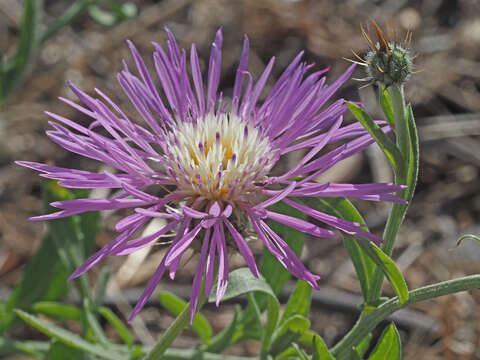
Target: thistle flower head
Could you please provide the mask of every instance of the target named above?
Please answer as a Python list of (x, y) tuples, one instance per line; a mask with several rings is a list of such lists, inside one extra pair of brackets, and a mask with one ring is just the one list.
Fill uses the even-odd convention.
[[(367, 200), (405, 202), (393, 193), (404, 188), (389, 183), (352, 185), (315, 182), (316, 177), (340, 161), (363, 150), (374, 141), (360, 124), (343, 125), (343, 114), (347, 109), (342, 99), (326, 104), (354, 70), (354, 64), (332, 84), (327, 86), (323, 70), (308, 74), (312, 66), (301, 61), (302, 52), (295, 58), (279, 78), (263, 102), (259, 100), (274, 64), (273, 58), (255, 82), (247, 69), (250, 42), (245, 38), (230, 102), (219, 91), (221, 67), (222, 31), (218, 31), (212, 46), (205, 87), (196, 50), (193, 44), (189, 54), (179, 48), (172, 34), (168, 30), (167, 53), (156, 43), (153, 57), (156, 75), (160, 83), (158, 88), (135, 46), (129, 42), (138, 73), (134, 75), (125, 64), (118, 76), (120, 86), (147, 125), (143, 127), (135, 123), (106, 95), (97, 89), (94, 97), (69, 84), (81, 103), (60, 99), (92, 119), (90, 126), (85, 127), (60, 115), (47, 112), (57, 122), (50, 122), (54, 129), (47, 132), (49, 137), (65, 149), (108, 165), (116, 171), (99, 173), (26, 162), (17, 163), (41, 172), (42, 176), (58, 180), (59, 185), (69, 188), (115, 188), (115, 194), (105, 198), (90, 198), (53, 202), (59, 212), (32, 218), (36, 220), (56, 219), (89, 211), (131, 209), (131, 213), (116, 224), (118, 236), (88, 259), (72, 274), (71, 279), (81, 275), (107, 256), (127, 255), (153, 243), (166, 234), (174, 238), (134, 309), (130, 320), (140, 311), (167, 270), (173, 280), (185, 250), (195, 245), (200, 251), (190, 302), (192, 322), (196, 311), (202, 280), (207, 298), (213, 287), (215, 268), (217, 272), (216, 300), (218, 305), (226, 290), (229, 272), (227, 250), (232, 245), (238, 250), (254, 275), (259, 276), (256, 262), (243, 233), (246, 224), (253, 229), (266, 248), (295, 276), (308, 282), (317, 289), (319, 277), (309, 272), (283, 239), (269, 225), (267, 220), (277, 222), (316, 237), (325, 238), (335, 236), (336, 232), (321, 227), (315, 223), (272, 211), (272, 204), (282, 202), (333, 228), (380, 242), (380, 238), (362, 229), (363, 224), (343, 220), (309, 207), (301, 199), (311, 197), (348, 197)], [(271, 170), (285, 156), (296, 150), (304, 150), (304, 156), (297, 164), (276, 176)], [(138, 232), (154, 218), (163, 218), (167, 223), (155, 232), (139, 237)], [(385, 122), (378, 122), (385, 132), (391, 130)]]

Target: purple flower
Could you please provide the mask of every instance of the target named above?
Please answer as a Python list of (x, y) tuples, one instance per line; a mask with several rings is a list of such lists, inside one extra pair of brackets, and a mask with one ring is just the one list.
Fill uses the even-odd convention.
[[(295, 58), (279, 78), (264, 101), (258, 102), (274, 64), (273, 57), (256, 82), (247, 70), (249, 43), (246, 36), (235, 80), (231, 101), (225, 101), (219, 89), (221, 66), (222, 32), (218, 31), (212, 46), (208, 69), (208, 79), (204, 88), (196, 47), (192, 45), (187, 66), (187, 52), (179, 49), (173, 36), (168, 29), (167, 53), (155, 42), (154, 60), (156, 75), (162, 86), (158, 89), (134, 45), (128, 41), (140, 76), (133, 75), (125, 64), (117, 78), (122, 88), (148, 127), (143, 127), (133, 122), (103, 93), (96, 88), (97, 97), (93, 97), (69, 84), (83, 105), (60, 99), (94, 120), (89, 127), (82, 126), (62, 116), (47, 112), (56, 122), (50, 122), (54, 130), (46, 132), (51, 139), (69, 151), (97, 160), (115, 168), (116, 172), (95, 173), (28, 162), (17, 163), (41, 172), (43, 177), (59, 180), (59, 185), (69, 188), (112, 188), (120, 191), (110, 198), (78, 199), (51, 203), (61, 211), (32, 219), (49, 220), (91, 211), (131, 208), (134, 212), (115, 224), (119, 235), (91, 257), (72, 274), (70, 279), (80, 276), (108, 255), (116, 256), (129, 254), (156, 241), (162, 235), (173, 233), (173, 239), (163, 259), (131, 314), (130, 320), (141, 310), (167, 269), (172, 280), (185, 251), (194, 241), (201, 245), (200, 259), (193, 283), (190, 306), (192, 320), (196, 311), (202, 280), (205, 279), (205, 293), (207, 297), (213, 286), (215, 262), (218, 266), (216, 300), (217, 306), (226, 291), (229, 274), (227, 244), (235, 245), (254, 275), (259, 276), (256, 262), (242, 233), (245, 223), (249, 223), (268, 250), (295, 276), (308, 282), (315, 288), (320, 277), (309, 272), (283, 239), (269, 227), (266, 220), (272, 220), (316, 237), (331, 238), (335, 233), (307, 221), (271, 211), (270, 207), (280, 201), (338, 230), (380, 242), (380, 238), (360, 228), (362, 224), (346, 221), (305, 206), (300, 200), (305, 197), (345, 197), (377, 201), (405, 202), (392, 194), (403, 188), (389, 183), (352, 185), (315, 182), (315, 178), (338, 162), (363, 150), (374, 141), (359, 123), (342, 126), (343, 114), (347, 109), (342, 98), (325, 107), (326, 103), (354, 70), (353, 65), (330, 86), (325, 83), (324, 70), (306, 74), (314, 66), (301, 62), (302, 52)], [(298, 149), (307, 149), (306, 155), (294, 166), (280, 176), (270, 172), (283, 156)], [(139, 238), (133, 235), (152, 219), (159, 217), (167, 220), (166, 225), (155, 233)], [(323, 151), (327, 145), (339, 143), (333, 150)]]

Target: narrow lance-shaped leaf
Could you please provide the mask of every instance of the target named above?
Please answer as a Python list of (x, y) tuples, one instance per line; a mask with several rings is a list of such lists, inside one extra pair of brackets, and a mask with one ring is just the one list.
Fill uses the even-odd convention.
[(292, 346), (295, 352), (295, 355), (299, 358), (297, 359), (304, 360), (309, 360), (308, 354), (301, 348), (295, 343), (293, 343)]
[(16, 314), (27, 323), (41, 332), (73, 348), (78, 349), (107, 360), (121, 360), (128, 358), (124, 355), (119, 353), (110, 348), (88, 342), (78, 335), (71, 332), (65, 329), (20, 310), (16, 310)]
[(372, 337), (372, 334), (370, 333), (364, 338), (360, 344), (353, 349), (360, 357), (364, 357), (363, 356), (369, 348)]
[(58, 341), (54, 341), (51, 345), (46, 360), (66, 360), (64, 359), (73, 360), (85, 360), (84, 352), (66, 345)]
[(0, 336), (0, 356), (17, 355), (25, 355), (36, 358), (42, 358), (48, 351), (50, 347), (50, 342), (40, 341), (20, 340), (14, 340), (3, 337)]
[(383, 111), (386, 117), (386, 118), (390, 125), (394, 125), (395, 123), (393, 107), (389, 92), (387, 90), (383, 85), (379, 90), (380, 103)]
[(406, 191), (407, 194), (406, 198), (408, 202), (412, 200), (415, 189), (418, 175), (419, 161), (419, 142), (417, 129), (411, 105), (410, 103), (407, 107), (407, 119), (410, 137), (411, 143), (411, 148), (407, 174), (407, 181), (406, 183), (408, 187)]
[(398, 331), (392, 322), (383, 332), (381, 337), (377, 343), (375, 348), (370, 356), (367, 360), (381, 360), (385, 359), (394, 360), (401, 360), (401, 342), (400, 337)]
[(49, 317), (53, 319), (60, 320), (80, 320), (82, 316), (82, 311), (75, 306), (63, 304), (55, 302), (48, 301), (44, 301), (35, 303), (32, 308), (35, 312), (40, 313)]
[[(360, 237), (354, 240), (360, 248), (362, 252), (353, 252), (351, 255), (361, 283), (364, 282), (369, 285), (362, 285), (362, 290), (366, 287), (368, 288), (373, 280), (371, 265), (365, 260), (364, 255), (367, 255), (380, 269), (386, 276), (399, 298), (400, 303), (405, 303), (408, 299), (408, 289), (404, 278), (394, 261), (377, 246), (369, 240)], [(318, 200), (318, 204), (319, 208), (347, 220), (356, 221), (360, 223), (364, 223), (358, 211), (347, 199), (340, 198), (340, 200), (333, 198), (323, 198)], [(369, 299), (369, 291), (364, 296), (368, 304)]]
[(378, 144), (392, 167), (395, 173), (399, 172), (398, 171), (398, 164), (404, 164), (402, 155), (399, 150), (396, 146), (381, 129), (373, 120), (364, 109), (350, 102), (346, 102), (346, 104), (349, 109), (355, 117), (365, 128)]
[(456, 244), (456, 246), (459, 246), (464, 240), (469, 239), (475, 240), (480, 243), (480, 237), (476, 236), (472, 234), (468, 234), (459, 238)]
[(108, 282), (110, 278), (111, 271), (109, 266), (107, 265), (102, 268), (102, 269), (99, 276), (98, 283), (96, 289), (94, 303), (95, 301), (95, 306), (98, 307), (102, 305), (106, 293)]
[(313, 352), (312, 356), (312, 360), (336, 360), (333, 356), (329, 351), (325, 343), (321, 337), (319, 336), (315, 336), (313, 340), (312, 347)]
[(289, 318), (294, 315), (298, 315), (307, 316), (310, 308), (311, 300), (312, 289), (311, 285), (306, 282), (302, 280), (299, 280), (293, 292), (290, 296), (281, 319), (280, 321), (280, 325), (284, 323)]
[[(229, 325), (219, 332), (216, 336), (212, 338), (208, 345), (203, 348), (205, 352), (219, 353), (234, 343), (236, 339), (235, 334), (237, 329), (238, 321), (240, 317), (241, 310), (239, 306), (236, 305), (233, 318)], [(240, 336), (237, 335), (237, 339), (238, 338), (242, 337)]]
[(275, 355), (279, 354), (300, 338), (304, 332), (310, 328), (310, 321), (306, 317), (298, 315), (294, 315), (289, 317), (285, 322), (276, 329), (273, 335), (273, 339), (270, 351), (271, 354)]
[(37, 301), (42, 300), (55, 300), (67, 292), (67, 282), (68, 274), (57, 255), (55, 242), (53, 240), (51, 235), (47, 234), (42, 240), (40, 247), (37, 251), (30, 259), (24, 271), (20, 280), (7, 300), (4, 305), (4, 312), (5, 316), (0, 316), (0, 333), (4, 332), (14, 325), (15, 314), (11, 311), (15, 308), (26, 310), (30, 309), (31, 305)]
[(43, 0), (24, 0), (24, 9), (21, 26), (19, 39), (16, 51), (15, 56), (4, 64), (0, 70), (2, 73), (2, 82), (1, 89), (0, 106), (14, 93), (23, 80), (29, 68), (35, 57), (36, 50), (38, 46), (38, 30), (42, 13), (43, 4)]
[(99, 323), (96, 316), (96, 312), (92, 304), (88, 298), (84, 298), (83, 307), (85, 319), (96, 340), (102, 344), (107, 344), (108, 341), (104, 333), (102, 328)]
[[(368, 303), (370, 292), (370, 286), (375, 268), (375, 264), (363, 251), (357, 242), (357, 240), (352, 237), (344, 235), (344, 243), (351, 259), (360, 282), (362, 293), (366, 302)], [(318, 199), (308, 201), (311, 206), (329, 214), (354, 222), (365, 224), (365, 221), (358, 211), (348, 199), (342, 198), (316, 198)], [(362, 227), (362, 229), (368, 231), (368, 227)]]
[(406, 282), (401, 272), (396, 265), (394, 261), (377, 246), (368, 240), (359, 238), (358, 243), (362, 249), (375, 263), (382, 271), (384, 273), (399, 299), (400, 304), (405, 304), (409, 296)]
[(98, 311), (112, 326), (123, 341), (126, 345), (130, 346), (134, 346), (134, 339), (125, 325), (122, 320), (118, 318), (114, 312), (108, 308), (101, 306)]

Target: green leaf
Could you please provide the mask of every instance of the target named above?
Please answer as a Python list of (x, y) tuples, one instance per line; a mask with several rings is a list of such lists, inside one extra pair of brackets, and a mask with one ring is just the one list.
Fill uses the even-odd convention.
[(302, 336), (310, 327), (310, 321), (306, 317), (298, 315), (293, 315), (286, 320), (280, 327), (276, 329), (273, 335), (273, 339), (270, 351), (270, 353), (274, 355), (279, 354), (287, 348), (294, 342)]
[(115, 330), (125, 344), (129, 346), (134, 346), (134, 340), (128, 329), (122, 321), (113, 311), (106, 307), (101, 306), (98, 311), (111, 325)]
[(459, 238), (456, 244), (456, 246), (459, 246), (464, 240), (469, 239), (474, 240), (480, 243), (480, 237), (476, 236), (472, 234), (466, 234), (468, 235), (463, 235), (463, 236)]
[(398, 170), (398, 164), (404, 164), (403, 157), (399, 150), (396, 146), (390, 139), (373, 120), (364, 109), (350, 102), (346, 102), (346, 104), (349, 109), (355, 117), (364, 127), (376, 141), (385, 155), (387, 159), (392, 167), (396, 174)]
[(127, 357), (122, 354), (118, 353), (110, 348), (91, 343), (83, 339), (78, 335), (71, 332), (65, 329), (20, 310), (16, 310), (15, 313), (27, 323), (41, 332), (73, 348), (81, 350), (108, 360), (118, 360), (127, 359)]
[(303, 280), (299, 280), (293, 292), (290, 296), (279, 324), (282, 324), (289, 318), (293, 315), (298, 315), (307, 316), (310, 308), (312, 292), (312, 288), (310, 284)]
[[(370, 288), (375, 268), (375, 264), (364, 252), (360, 247), (355, 238), (344, 235), (344, 243), (353, 264), (361, 286), (363, 296), (366, 302), (368, 302), (370, 293)], [(309, 202), (313, 207), (326, 213), (343, 219), (362, 224), (366, 223), (365, 221), (353, 204), (348, 199), (342, 198), (316, 198), (318, 199), (309, 200)], [(365, 225), (362, 229), (368, 231), (368, 229)]]
[(276, 297), (269, 296), (267, 302), (267, 320), (261, 341), (262, 343), (262, 347), (261, 351), (262, 355), (270, 352), (270, 349), (275, 330), (277, 327), (279, 315), (279, 303)]
[(410, 202), (413, 197), (416, 185), (418, 175), (419, 161), (419, 142), (417, 129), (411, 105), (409, 103), (406, 109), (407, 113), (407, 121), (410, 137), (411, 143), (411, 147), (410, 156), (407, 173), (406, 183), (408, 187), (406, 191), (407, 193), (406, 199)]
[[(62, 262), (69, 272), (72, 272), (82, 264), (85, 259), (89, 256), (94, 246), (96, 237), (100, 228), (100, 217), (98, 212), (88, 212), (86, 213), (77, 215), (66, 218), (57, 219), (49, 221), (49, 231), (55, 243), (57, 251)], [(54, 201), (84, 198), (88, 198), (88, 191), (83, 189), (79, 190), (71, 191), (60, 186), (54, 181), (45, 181), (43, 184), (46, 212), (51, 212), (53, 208), (47, 204)], [(86, 276), (81, 276), (73, 281), (84, 298), (86, 297), (93, 301), (90, 291), (90, 285)]]
[(103, 303), (107, 288), (108, 282), (110, 278), (111, 271), (109, 266), (105, 265), (101, 270), (99, 277), (97, 286), (95, 294), (95, 306), (98, 307), (102, 305)]
[(38, 302), (33, 305), (32, 308), (35, 312), (40, 313), (49, 317), (53, 319), (60, 320), (80, 320), (82, 316), (82, 311), (76, 307), (71, 305), (67, 305), (55, 302), (47, 301)]
[(305, 331), (298, 340), (299, 343), (306, 345), (311, 346), (313, 340), (315, 336), (317, 336), (316, 332), (315, 332), (310, 329), (306, 331)]
[(2, 68), (2, 79), (0, 106), (4, 103), (9, 96), (12, 95), (21, 83), (35, 58), (35, 54), (38, 46), (38, 30), (42, 13), (43, 4), (43, 0), (24, 0), (24, 9), (20, 31), (19, 39), (16, 50), (15, 56), (11, 59)]
[(392, 101), (390, 97), (390, 95), (386, 88), (382, 86), (382, 87), (379, 91), (380, 99), (380, 103), (385, 116), (389, 124), (393, 126), (395, 123), (393, 106)]
[(370, 333), (365, 337), (359, 345), (354, 348), (354, 350), (361, 358), (365, 354), (368, 349), (372, 338), (372, 334)]
[(398, 331), (393, 323), (382, 333), (382, 334), (373, 351), (368, 360), (381, 360), (385, 359), (394, 360), (401, 360), (401, 342), (400, 337)]
[(292, 346), (295, 352), (295, 355), (297, 355), (297, 358), (301, 360), (309, 360), (308, 354), (301, 348), (295, 343), (293, 343)]
[[(94, 247), (96, 237), (100, 229), (100, 217), (99, 212), (87, 212), (82, 214), (49, 221), (49, 225), (52, 235), (57, 242), (57, 246), (61, 257), (65, 264), (72, 271), (82, 264), (85, 258), (89, 256)], [(46, 181), (44, 184), (44, 196), (46, 212), (57, 211), (58, 209), (50, 207), (49, 203), (56, 201), (70, 200), (75, 199), (88, 198), (89, 192), (83, 189), (74, 191), (61, 187), (54, 181)]]
[(51, 346), (47, 356), (46, 360), (66, 360), (64, 359), (73, 360), (84, 360), (85, 358), (84, 353), (79, 350), (66, 345), (58, 341), (54, 341)]
[(56, 244), (48, 233), (43, 239), (38, 250), (30, 259), (23, 273), (19, 282), (15, 287), (12, 293), (4, 305), (4, 311), (5, 316), (0, 316), (0, 334), (14, 325), (15, 316), (12, 309), (17, 308), (25, 310), (30, 309), (31, 305), (40, 300), (54, 300), (65, 294), (67, 290), (67, 282), (68, 274), (57, 255), (56, 248)]
[[(216, 336), (212, 338), (208, 345), (204, 346), (204, 352), (219, 353), (224, 350), (235, 342), (235, 334), (238, 327), (237, 327), (240, 316), (241, 310), (238, 304), (235, 309), (233, 318), (229, 325), (220, 331)], [(242, 333), (237, 334), (237, 338), (241, 338)]]
[(88, 298), (83, 298), (83, 306), (85, 318), (90, 330), (92, 331), (95, 339), (102, 344), (107, 344), (108, 340), (105, 335), (102, 328), (99, 323), (96, 316), (96, 310), (93, 305)]
[(375, 244), (365, 239), (357, 239), (358, 243), (362, 249), (375, 263), (382, 271), (385, 275), (399, 299), (399, 303), (403, 304), (407, 302), (409, 296), (406, 282), (401, 272), (396, 265), (394, 261)]
[[(253, 291), (261, 292), (275, 299), (276, 299), (275, 294), (270, 286), (264, 278), (256, 278), (251, 272), (249, 268), (241, 268), (233, 271), (229, 274), (228, 286), (222, 301), (225, 301)], [(215, 302), (216, 284), (212, 290), (208, 300), (210, 302)]]
[(317, 336), (314, 337), (312, 345), (313, 352), (312, 356), (312, 360), (336, 360), (333, 356), (329, 351), (325, 343), (321, 337), (317, 335)]
[[(259, 270), (273, 290), (275, 294), (279, 294), (286, 282), (290, 279), (291, 275), (289, 271), (284, 268), (277, 259), (265, 248), (264, 248), (261, 260), (259, 266)], [(279, 235), (289, 246), (293, 250), (298, 257), (301, 252), (305, 235), (303, 232), (296, 230), (282, 224), (268, 220), (267, 222), (269, 227)], [(283, 203), (280, 202), (271, 207), (271, 212), (272, 211), (306, 220), (307, 216), (301, 211), (294, 209)], [(262, 303), (259, 308), (263, 308)]]
[(2, 356), (12, 355), (19, 354), (25, 355), (37, 358), (41, 358), (45, 354), (47, 353), (50, 347), (50, 343), (41, 341), (32, 341), (26, 340), (18, 341), (5, 338), (0, 336), (0, 358), (4, 358)]
[(363, 358), (353, 349), (350, 350), (350, 355), (349, 360), (363, 360)]
[[(373, 280), (373, 270), (371, 264), (366, 260), (364, 255), (367, 255), (380, 269), (387, 277), (392, 287), (398, 296), (401, 304), (405, 303), (408, 299), (408, 289), (404, 278), (394, 261), (377, 246), (369, 240), (362, 238), (358, 238), (354, 240), (361, 250), (356, 249), (350, 254), (362, 286), (362, 292), (364, 288), (369, 289)], [(356, 209), (347, 199), (341, 198), (318, 198), (319, 207), (323, 206), (324, 211), (332, 214), (347, 220), (365, 223)], [(364, 295), (367, 303), (369, 303), (371, 294), (367, 291)]]
[[(267, 297), (267, 321), (263, 332), (262, 347), (262, 351), (267, 351), (270, 345), (271, 337), (278, 323), (279, 313), (279, 303), (272, 289), (263, 277), (257, 278), (251, 273), (250, 268), (241, 268), (235, 270), (229, 274), (229, 279), (227, 288), (224, 296), (222, 300), (227, 300), (252, 292), (259, 292), (265, 294)], [(209, 302), (215, 302), (216, 287), (214, 287), (209, 298)], [(248, 319), (244, 324), (248, 324)]]
[[(187, 302), (173, 294), (166, 292), (160, 292), (158, 295), (159, 300), (163, 307), (164, 307), (170, 312), (174, 315), (177, 316), (188, 306)], [(213, 332), (211, 326), (209, 322), (204, 315), (198, 312), (195, 316), (192, 326), (192, 330), (200, 337), (203, 343), (207, 343), (211, 339)]]

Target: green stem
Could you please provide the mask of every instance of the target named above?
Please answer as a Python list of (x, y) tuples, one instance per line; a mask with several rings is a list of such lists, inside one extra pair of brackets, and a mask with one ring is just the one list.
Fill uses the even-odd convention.
[[(160, 339), (152, 349), (147, 355), (144, 360), (173, 359), (178, 359), (174, 357), (166, 357), (164, 354), (168, 348), (173, 342), (181, 333), (188, 324), (189, 320), (190, 309), (188, 305), (186, 305), (182, 312), (179, 314)], [(206, 301), (204, 294), (204, 288), (202, 283), (198, 303), (197, 312), (199, 312)]]
[[(392, 207), (388, 217), (386, 226), (383, 235), (384, 243), (381, 248), (389, 256), (391, 255), (398, 231), (403, 221), (408, 208), (408, 206), (406, 205), (395, 203)], [(367, 303), (373, 304), (380, 298), (383, 286), (384, 274), (378, 267), (376, 267), (373, 275), (371, 289), (368, 295)]]
[(384, 303), (374, 310), (361, 316), (355, 325), (343, 339), (332, 348), (331, 352), (337, 360), (348, 359), (352, 347), (356, 346), (378, 325), (385, 319), (393, 313), (403, 307), (419, 302), (459, 292), (480, 288), (480, 275), (473, 275), (446, 281), (416, 289), (409, 292), (409, 300), (401, 306), (397, 297), (391, 299)]
[[(408, 184), (408, 174), (409, 164), (411, 160), (411, 139), (407, 121), (403, 85), (395, 85), (388, 88), (389, 93), (392, 101), (395, 123), (395, 130), (397, 145), (405, 160), (404, 164), (397, 164), (397, 170), (395, 173), (395, 183), (398, 185), (407, 185), (412, 188), (415, 188), (416, 176), (412, 179), (412, 183)], [(403, 221), (409, 205), (395, 203), (391, 208), (383, 235), (384, 243), (381, 248), (389, 257), (392, 253), (398, 231)], [(381, 295), (383, 284), (384, 275), (380, 269), (376, 268), (373, 275), (371, 290), (368, 295), (367, 303), (373, 304), (377, 302)], [(402, 198), (406, 199), (410, 198), (408, 190), (404, 190), (399, 194)], [(418, 164), (413, 165), (418, 167)]]

